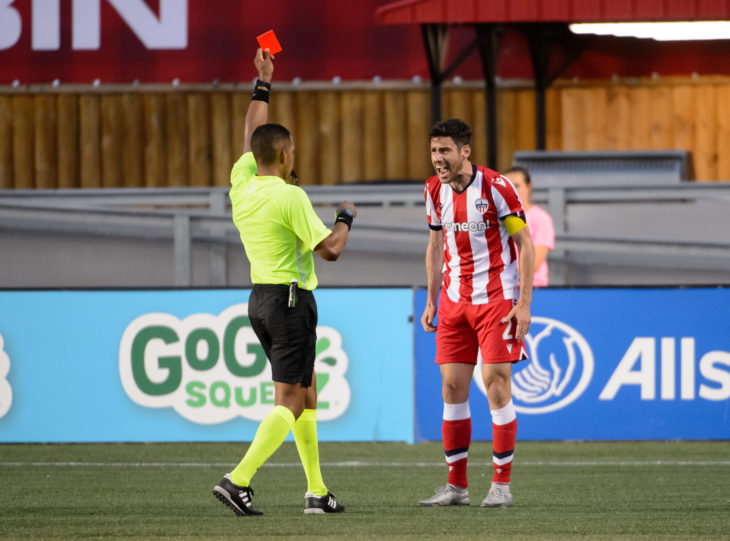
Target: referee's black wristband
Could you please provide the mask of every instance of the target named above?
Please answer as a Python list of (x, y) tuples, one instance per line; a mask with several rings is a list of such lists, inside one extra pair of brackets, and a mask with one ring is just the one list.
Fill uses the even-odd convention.
[(269, 102), (269, 96), (271, 88), (271, 84), (257, 79), (255, 83), (253, 92), (252, 99), (253, 100), (263, 101), (267, 103)]
[(335, 224), (339, 222), (345, 223), (347, 226), (349, 231), (353, 222), (353, 217), (351, 213), (346, 210), (348, 209), (342, 209), (337, 215), (335, 220)]

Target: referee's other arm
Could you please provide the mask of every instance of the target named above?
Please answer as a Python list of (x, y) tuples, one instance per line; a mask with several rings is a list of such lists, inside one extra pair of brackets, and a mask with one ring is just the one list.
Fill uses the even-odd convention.
[[(349, 233), (349, 226), (343, 222), (336, 222), (334, 226), (331, 234), (324, 239), (314, 248), (314, 252), (323, 259), (327, 261), (336, 261), (344, 249)], [(337, 216), (345, 209), (351, 210), (353, 214), (353, 218), (357, 216), (357, 210), (352, 202), (344, 201), (337, 207), (336, 214)]]

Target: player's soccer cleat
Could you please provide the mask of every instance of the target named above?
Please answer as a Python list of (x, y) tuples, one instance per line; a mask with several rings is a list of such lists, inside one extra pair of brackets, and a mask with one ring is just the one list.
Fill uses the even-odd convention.
[(214, 496), (224, 504), (231, 508), (237, 516), (249, 516), (262, 515), (263, 513), (254, 509), (252, 506), (253, 490), (249, 487), (238, 486), (232, 482), (230, 474), (226, 474), (214, 488), (213, 491)]
[(318, 496), (308, 491), (305, 496), (305, 503), (304, 514), (311, 514), (340, 513), (345, 511), (345, 507), (335, 500), (335, 495), (329, 492), (324, 496)]
[(470, 504), (470, 500), (468, 490), (467, 488), (459, 487), (451, 484), (447, 484), (434, 490), (435, 494), (430, 498), (418, 502), (418, 506), (430, 507), (445, 506), (468, 505)]
[(513, 501), (510, 489), (510, 485), (506, 484), (498, 483), (493, 482), (487, 495), (480, 505), (483, 507), (506, 507), (511, 506)]

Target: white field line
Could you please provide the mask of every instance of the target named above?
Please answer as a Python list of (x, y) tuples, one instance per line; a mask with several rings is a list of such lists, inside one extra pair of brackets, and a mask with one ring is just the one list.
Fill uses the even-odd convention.
[[(685, 466), (689, 467), (702, 466), (730, 466), (730, 460), (704, 460), (700, 461), (690, 460), (671, 460), (637, 461), (514, 461), (521, 467), (604, 467), (627, 466), (635, 467), (658, 466)], [(137, 467), (141, 468), (172, 467), (187, 468), (230, 467), (231, 463), (160, 462), (74, 462), (0, 461), (0, 467)], [(334, 467), (359, 468), (376, 467), (380, 468), (395, 467), (399, 468), (408, 467), (422, 468), (443, 467), (444, 462), (395, 462), (343, 461), (322, 463), (321, 467)], [(275, 467), (284, 468), (293, 467), (298, 468), (302, 466), (299, 462), (271, 462), (264, 465), (266, 467)], [(491, 466), (492, 462), (471, 462), (470, 465), (479, 466)]]

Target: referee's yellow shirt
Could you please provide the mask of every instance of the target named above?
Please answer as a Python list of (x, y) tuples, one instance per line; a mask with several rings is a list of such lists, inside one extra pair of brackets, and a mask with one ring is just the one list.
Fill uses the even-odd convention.
[(230, 196), (232, 207), (233, 220), (239, 232), (251, 269), (251, 279), (254, 284), (289, 284), (293, 278), (298, 280), (300, 289), (314, 290), (318, 283), (314, 268), (313, 249), (331, 233), (315, 212), (307, 195), (300, 187), (288, 184), (280, 177), (256, 175), (257, 168), (253, 153), (249, 152), (242, 155), (232, 169)]

